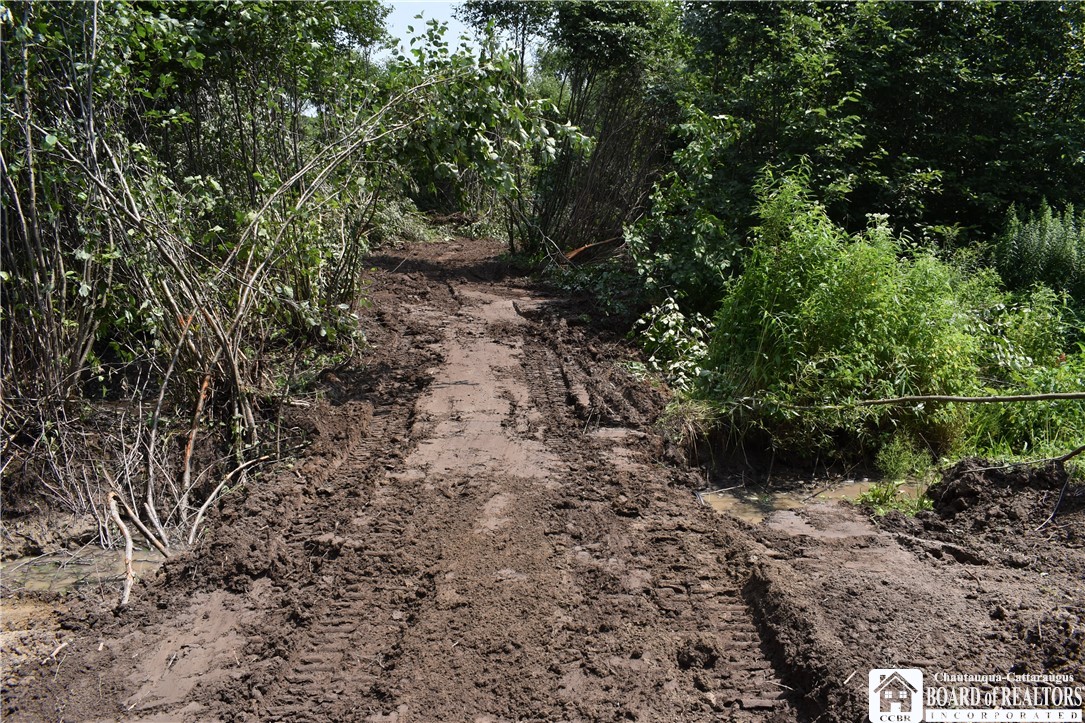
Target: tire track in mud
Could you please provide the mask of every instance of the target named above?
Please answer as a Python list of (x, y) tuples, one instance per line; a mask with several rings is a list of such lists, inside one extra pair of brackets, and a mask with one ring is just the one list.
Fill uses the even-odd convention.
[[(620, 426), (589, 435), (598, 421), (641, 416), (641, 410), (616, 387), (575, 362), (558, 335), (532, 321), (538, 300), (504, 298), (462, 287), (455, 292), (462, 304), (438, 345), (445, 360), (414, 407), (417, 417), (409, 429), (401, 408), (375, 409), (370, 438), (383, 439), (410, 434), (415, 446), (402, 458), (386, 463), (361, 514), (340, 512), (333, 530), (316, 536), (302, 532), (288, 544), (302, 546), (313, 575), (309, 596), (322, 601), (320, 614), (302, 618), (287, 665), (262, 687), (279, 691), (266, 699), (260, 717), (270, 720), (604, 720), (795, 719), (794, 715), (723, 555), (727, 547), (707, 520), (691, 523), (686, 511), (665, 503), (666, 491), (644, 479), (657, 472), (613, 451), (636, 436)], [(351, 455), (341, 469), (373, 464), (372, 452)], [(327, 500), (326, 509), (348, 509), (340, 491)]]
[(318, 491), (313, 508), (292, 524), (287, 543), (309, 574), (289, 583), (290, 612), (273, 648), (289, 650), (282, 661), (250, 679), (257, 719), (275, 721), (358, 720), (361, 712), (376, 712), (381, 708), (383, 677), (394, 665), (402, 632), (422, 599), (433, 592), (432, 582), (414, 566), (403, 550), (404, 531), (416, 507), (408, 494), (388, 474), (401, 468), (411, 446), (410, 437), (417, 399), (430, 383), (424, 362), (441, 362), (430, 341), (438, 338), (435, 328), (397, 310), (386, 309), (379, 315), (385, 343), (397, 345), (390, 354), (423, 362), (397, 376), (404, 387), (384, 396), (374, 407), (366, 437), (345, 453), (336, 471), (340, 479)]
[[(375, 289), (374, 351), (366, 369), (328, 375), (330, 404), (317, 413), (314, 453), (251, 495), (225, 501), (215, 532), (190, 561), (173, 566), (147, 603), (145, 636), (109, 643), (114, 656), (62, 676), (52, 693), (62, 702), (101, 695), (101, 671), (111, 675), (115, 703), (100, 702), (96, 715), (130, 720), (341, 721), (392, 723), (451, 721), (800, 721), (740, 592), (747, 553), (726, 523), (674, 486), (682, 474), (652, 462), (650, 423), (660, 404), (618, 367), (613, 349), (598, 349), (551, 308), (553, 300), (510, 284), (482, 282), (448, 251), (428, 247), (385, 259)], [(163, 694), (175, 654), (161, 639), (171, 620), (153, 609), (170, 607), (202, 630), (208, 607), (198, 599), (173, 603), (174, 590), (224, 589), (238, 622), (219, 626), (242, 641), (231, 651), (215, 649), (214, 669), (201, 677), (198, 656), (190, 653), (185, 691)], [(130, 670), (146, 648), (167, 665), (140, 673), (148, 682), (133, 696)]]
[[(715, 530), (712, 519), (693, 522), (681, 511), (668, 510), (662, 515), (650, 515), (645, 508), (664, 506), (658, 496), (628, 496), (637, 489), (638, 474), (648, 469), (618, 458), (615, 465), (594, 479), (603, 483), (580, 491), (577, 501), (565, 500), (564, 505), (575, 511), (565, 516), (565, 529), (551, 532), (559, 547), (572, 551), (582, 588), (597, 591), (584, 612), (598, 622), (596, 629), (611, 651), (633, 651), (628, 660), (610, 655), (604, 665), (641, 671), (644, 654), (636, 640), (639, 634), (625, 635), (612, 621), (652, 619), (653, 632), (670, 640), (678, 670), (687, 672), (695, 689), (711, 711), (735, 720), (795, 719), (782, 684), (766, 654), (759, 631), (735, 581), (726, 572), (734, 566), (724, 555), (730, 545)], [(541, 401), (559, 414), (576, 417), (579, 423), (562, 426), (569, 441), (582, 444), (594, 420), (612, 418), (614, 408), (637, 414), (637, 405), (598, 380), (585, 379), (586, 369), (561, 363), (561, 353), (541, 344), (526, 368)], [(613, 427), (599, 429), (594, 438), (629, 438), (629, 430)], [(605, 444), (589, 444), (604, 459), (608, 451)], [(628, 522), (628, 536), (613, 534), (622, 527), (622, 517)], [(581, 469), (593, 471), (600, 467), (588, 460)], [(584, 535), (584, 530), (605, 530), (603, 535)]]

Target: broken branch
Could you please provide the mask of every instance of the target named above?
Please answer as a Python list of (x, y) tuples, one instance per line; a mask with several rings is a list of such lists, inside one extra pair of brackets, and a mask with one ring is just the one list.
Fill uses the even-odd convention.
[(1062, 393), (1048, 393), (1029, 395), (1003, 395), (972, 397), (949, 395), (922, 395), (859, 401), (855, 402), (853, 406), (870, 406), (908, 404), (915, 403), (934, 402), (975, 403), (1003, 403), (1054, 400), (1085, 400), (1085, 392), (1064, 392)]
[[(110, 495), (117, 498), (124, 508), (125, 512), (148, 542), (154, 546), (166, 559), (170, 557), (168, 550), (163, 542), (158, 539), (142, 522), (129, 505), (125, 499), (115, 492)], [(118, 489), (111, 475), (103, 467), (101, 471), (114, 490)]]
[(198, 528), (206, 512), (221, 491), (231, 479), (251, 466), (270, 459), (270, 455), (263, 455), (263, 456), (253, 459), (241, 464), (227, 475), (212, 492), (199, 510), (195, 520), (191, 528), (188, 540), (189, 545), (194, 544), (195, 539)]
[(125, 540), (124, 560), (126, 569), (125, 583), (120, 604), (124, 606), (128, 603), (132, 586), (134, 579), (134, 575), (132, 562), (133, 558), (133, 541), (129, 530), (121, 518), (117, 505), (118, 495), (114, 492), (110, 492), (108, 499), (111, 516), (114, 522), (120, 530)]
[[(1070, 474), (1066, 472), (1066, 477), (1060, 490), (1059, 495), (1050, 515), (1047, 519), (1036, 528), (1036, 532), (1045, 527), (1055, 519), (1062, 504), (1069, 486), (1070, 478)], [(1056, 463), (1061, 466), (1081, 453), (1085, 452), (1085, 444), (1064, 455), (1053, 460)]]

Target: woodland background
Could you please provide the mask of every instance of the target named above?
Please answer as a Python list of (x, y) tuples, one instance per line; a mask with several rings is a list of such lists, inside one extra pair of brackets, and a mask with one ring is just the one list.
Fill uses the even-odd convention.
[[(367, 343), (354, 315), (366, 301), (366, 253), (377, 244), (430, 239), (432, 218), (459, 219), (461, 234), (502, 236), (512, 257), (585, 300), (587, 314), (624, 331), (644, 347), (646, 362), (629, 370), (676, 390), (664, 423), (679, 437), (788, 455), (795, 460), (873, 460), (889, 477), (920, 473), (936, 460), (978, 454), (1010, 458), (1058, 455), (1083, 442), (1085, 405), (1080, 398), (983, 405), (932, 402), (863, 406), (861, 401), (916, 395), (983, 396), (1083, 392), (1085, 370), (1085, 3), (849, 3), (511, 2), (474, 0), (459, 11), (482, 38), (473, 44), (450, 38), (440, 22), (421, 23), (403, 53), (386, 53), (385, 7), (376, 2), (3, 2), (0, 7), (3, 120), (0, 155), (3, 195), (2, 299), (3, 491), (5, 505), (37, 495), (71, 512), (94, 514), (109, 545), (108, 506), (117, 498), (164, 543), (191, 535), (213, 497), (262, 462), (291, 454), (298, 441), (283, 436), (280, 411), (328, 365), (349, 362)], [(593, 263), (567, 264), (563, 252), (594, 244), (579, 256)]]

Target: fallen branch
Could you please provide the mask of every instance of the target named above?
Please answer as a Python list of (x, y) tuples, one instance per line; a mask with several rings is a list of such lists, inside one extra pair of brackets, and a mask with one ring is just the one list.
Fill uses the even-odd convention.
[(923, 395), (859, 401), (853, 403), (854, 406), (901, 405), (906, 404), (931, 402), (976, 403), (1000, 403), (1023, 402), (1054, 400), (1085, 400), (1085, 392), (1061, 392), (1059, 393), (1046, 393), (1030, 395), (1002, 395), (974, 397), (947, 395)]
[(124, 508), (125, 512), (148, 542), (152, 544), (165, 558), (169, 558), (170, 554), (168, 550), (162, 542), (156, 538), (142, 522), (123, 498), (119, 498)]
[(1085, 452), (1085, 444), (1076, 449), (1054, 460), (1060, 463), (1064, 463)]
[(624, 236), (620, 235), (603, 241), (588, 244), (563, 254), (566, 261), (574, 266), (594, 262), (614, 251), (624, 243)]
[(50, 655), (50, 656), (42, 661), (43, 666), (50, 660), (55, 660), (57, 656), (62, 650), (68, 646), (70, 641), (64, 641), (59, 644), (56, 647)]
[(206, 373), (200, 386), (197, 400), (183, 456), (181, 487), (182, 491), (181, 504), (181, 514), (183, 515), (187, 512), (188, 504), (188, 499), (191, 483), (191, 464), (195, 441), (199, 426), (199, 421), (203, 411), (211, 381), (211, 373)]
[[(1070, 478), (1070, 474), (1066, 473), (1066, 478), (1060, 490), (1059, 495), (1051, 513), (1047, 519), (1035, 529), (1038, 531), (1052, 522), (1055, 518), (1062, 504), (1069, 486)], [(1085, 444), (1064, 455), (1053, 460), (1056, 463), (1061, 466), (1076, 456), (1085, 452)]]
[(238, 474), (248, 468), (271, 458), (268, 454), (263, 456), (253, 459), (241, 464), (227, 475), (212, 492), (199, 510), (195, 520), (191, 528), (188, 540), (189, 545), (194, 544), (197, 531), (200, 524), (207, 510), (217, 497), (219, 493), (228, 482)]
[(126, 570), (126, 575), (124, 587), (120, 604), (124, 606), (128, 603), (134, 579), (133, 564), (133, 541), (129, 530), (121, 518), (117, 505), (117, 496), (116, 492), (111, 492), (108, 497), (111, 516), (114, 522), (120, 530), (125, 539), (125, 546), (124, 559)]
[(1067, 400), (1085, 400), (1085, 392), (1057, 392), (1051, 393), (1016, 395), (969, 396), (945, 395), (920, 395), (851, 401), (839, 404), (809, 405), (790, 404), (778, 401), (769, 401), (752, 396), (731, 399), (726, 403), (734, 407), (743, 407), (750, 410), (770, 404), (779, 408), (804, 411), (815, 410), (819, 411), (840, 410), (857, 407), (883, 406), (917, 404), (929, 402), (960, 403), (1004, 403)]
[[(154, 546), (165, 557), (169, 559), (170, 555), (164, 543), (157, 538), (142, 522), (129, 505), (125, 499), (115, 492), (110, 497), (116, 497), (124, 507), (125, 512), (148, 542)], [(102, 473), (115, 491), (117, 487), (109, 473), (102, 467)]]

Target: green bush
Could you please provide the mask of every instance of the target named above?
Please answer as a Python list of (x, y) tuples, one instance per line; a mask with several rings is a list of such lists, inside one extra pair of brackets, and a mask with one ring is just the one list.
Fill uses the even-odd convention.
[(684, 120), (673, 131), (688, 145), (672, 154), (672, 170), (657, 181), (651, 197), (651, 213), (626, 229), (626, 238), (646, 290), (653, 293), (679, 296), (684, 308), (707, 312), (714, 308), (727, 281), (736, 271), (741, 249), (740, 218), (728, 196), (737, 192), (731, 185), (721, 189), (712, 167), (732, 144), (738, 132), (725, 118), (712, 117), (694, 108), (686, 108)]
[(994, 249), (996, 265), (1005, 282), (1013, 289), (1028, 289), (1037, 284), (1043, 284), (1054, 289), (1067, 292), (1078, 307), (1085, 305), (1085, 207), (1078, 211), (1069, 203), (1059, 213), (1044, 202), (1038, 211), (1029, 213), (1024, 220), (1020, 219), (1015, 208), (1010, 209), (1004, 231)]
[(665, 301), (654, 307), (639, 319), (635, 329), (640, 331), (645, 351), (649, 354), (648, 363), (651, 369), (662, 374), (673, 387), (684, 390), (689, 388), (704, 371), (703, 366), (707, 351), (707, 340), (712, 331), (711, 321), (696, 312), (688, 315), (682, 312), (676, 300), (668, 297)]
[(946, 445), (958, 421), (956, 411), (943, 408), (921, 415), (884, 407), (855, 409), (825, 408), (858, 400), (918, 394), (965, 394), (977, 391), (978, 340), (969, 333), (968, 312), (955, 290), (966, 282), (957, 270), (924, 251), (906, 247), (890, 233), (883, 217), (873, 219), (867, 232), (851, 238), (831, 222), (822, 207), (808, 198), (801, 176), (763, 186), (753, 250), (744, 274), (731, 286), (715, 318), (716, 331), (709, 348), (709, 368), (713, 370), (707, 393), (720, 400), (757, 398), (752, 414), (744, 412), (744, 422), (770, 429), (777, 443), (798, 448), (835, 446), (835, 435), (844, 430), (863, 447), (900, 424), (935, 448)]
[(634, 272), (630, 267), (626, 259), (619, 255), (605, 259), (600, 262), (581, 265), (552, 265), (546, 268), (546, 278), (558, 288), (570, 293), (589, 297), (596, 311), (604, 317), (628, 318), (636, 314), (639, 307), (643, 308), (641, 289)]
[(436, 234), (426, 218), (409, 198), (401, 197), (393, 197), (378, 206), (373, 214), (369, 236), (371, 242), (374, 246), (390, 243), (415, 242), (428, 242), (434, 240)]
[[(1077, 399), (1020, 403), (978, 405), (970, 411), (965, 449), (981, 450), (1002, 457), (1057, 456), (1082, 443), (1085, 427), (1085, 402)], [(1062, 355), (1052, 366), (1042, 365), (1031, 366), (1013, 372), (1014, 392), (1036, 394), (1072, 391), (1085, 391), (1085, 345), (1079, 343), (1077, 354)]]
[(806, 453), (818, 449), (845, 456), (875, 452), (897, 434), (937, 453), (994, 445), (1019, 448), (1069, 441), (1070, 430), (1085, 428), (1083, 405), (990, 405), (984, 408), (950, 404), (855, 406), (856, 401), (915, 395), (978, 395), (1082, 389), (1081, 354), (1069, 358), (1065, 348), (1074, 329), (1062, 299), (1048, 289), (1018, 299), (1000, 291), (997, 276), (952, 264), (891, 234), (885, 217), (873, 217), (867, 231), (851, 237), (830, 221), (823, 207), (810, 198), (801, 173), (775, 182), (767, 178), (760, 186), (759, 220), (745, 272), (731, 284), (716, 315), (698, 395), (722, 407), (728, 421), (740, 434), (757, 428), (768, 433), (774, 446)]
[(923, 477), (931, 470), (932, 460), (928, 451), (921, 449), (910, 439), (904, 436), (896, 435), (880, 449), (875, 458), (875, 464), (888, 482), (898, 482), (911, 477)]

